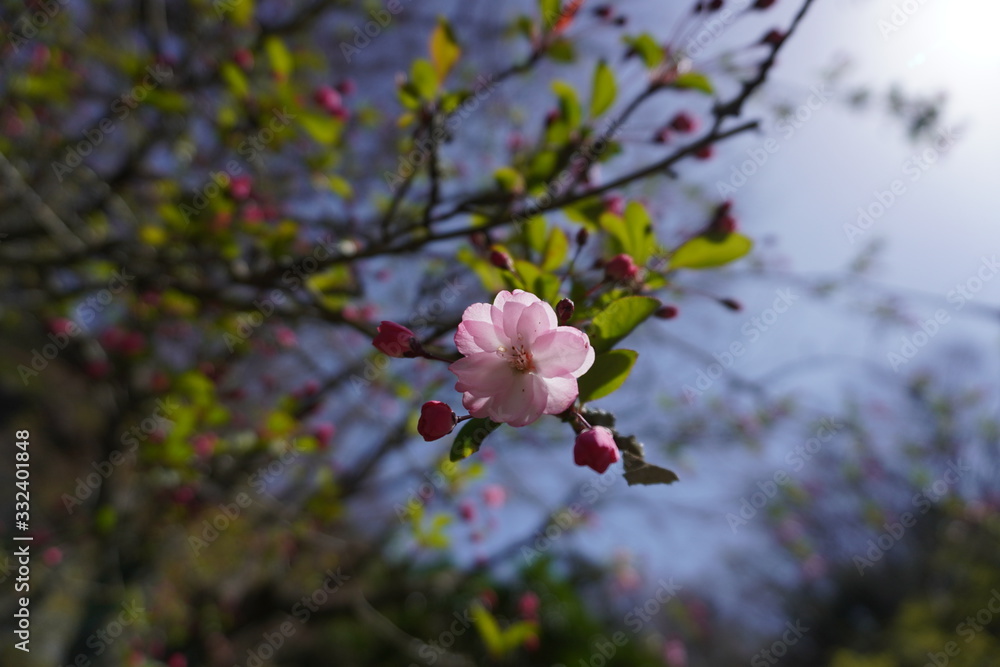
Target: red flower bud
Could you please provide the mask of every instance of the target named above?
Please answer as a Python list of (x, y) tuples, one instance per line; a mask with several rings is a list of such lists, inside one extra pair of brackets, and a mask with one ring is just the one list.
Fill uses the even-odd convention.
[(374, 347), (383, 353), (391, 357), (400, 358), (414, 355), (413, 343), (416, 339), (415, 334), (409, 329), (392, 321), (382, 321), (372, 342)]
[(489, 260), (492, 265), (503, 270), (512, 271), (514, 270), (514, 266), (512, 258), (506, 253), (495, 249), (490, 251)]
[(670, 127), (675, 130), (682, 133), (694, 132), (698, 127), (698, 123), (697, 119), (687, 112), (678, 112), (670, 122)]
[(620, 460), (621, 456), (614, 439), (613, 433), (605, 427), (598, 426), (581, 432), (576, 438), (574, 449), (574, 461), (577, 465), (589, 467), (599, 473), (604, 473), (611, 464)]
[(775, 46), (781, 43), (785, 39), (785, 34), (779, 30), (776, 29), (772, 29), (762, 38), (761, 43)]
[(613, 12), (612, 6), (608, 4), (596, 6), (593, 10), (594, 15), (602, 19), (606, 19), (610, 18)]
[(711, 145), (707, 145), (698, 149), (695, 153), (695, 157), (702, 160), (706, 160), (711, 158), (714, 154), (714, 147)]
[(336, 90), (343, 95), (350, 95), (356, 91), (356, 84), (354, 80), (350, 78), (345, 78), (336, 85)]
[(607, 279), (615, 281), (633, 280), (638, 275), (639, 269), (630, 255), (624, 254), (619, 254), (608, 261), (605, 265), (605, 275)]
[(672, 305), (664, 305), (654, 312), (655, 317), (666, 320), (675, 318), (678, 314), (678, 309)]
[(775, 0), (756, 0), (752, 8), (761, 10), (769, 8), (775, 3)]
[(555, 310), (559, 323), (564, 324), (572, 318), (575, 310), (575, 305), (573, 301), (567, 298), (564, 298), (556, 304)]
[(520, 596), (518, 603), (518, 609), (520, 617), (527, 619), (532, 619), (536, 618), (540, 607), (540, 600), (537, 594), (529, 590)]
[(419, 434), (427, 441), (436, 440), (450, 433), (457, 423), (457, 417), (451, 408), (445, 403), (438, 401), (428, 401), (422, 406), (417, 428)]
[(585, 228), (581, 228), (577, 233), (576, 237), (576, 241), (579, 246), (584, 246), (589, 238), (589, 231)]

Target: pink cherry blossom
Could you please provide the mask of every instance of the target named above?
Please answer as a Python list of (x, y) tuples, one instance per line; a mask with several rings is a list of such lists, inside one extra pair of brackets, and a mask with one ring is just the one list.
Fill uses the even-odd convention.
[(573, 327), (559, 325), (553, 308), (533, 294), (521, 290), (501, 291), (492, 303), (473, 304), (466, 309), (455, 336), (456, 347), (465, 357), (451, 364), (450, 369), (458, 378), (454, 389), (463, 393), (463, 405), (474, 417), (485, 418), (519, 427), (531, 424), (544, 414), (558, 414), (568, 409), (579, 394), (577, 379), (593, 366), (595, 354), (586, 334)]

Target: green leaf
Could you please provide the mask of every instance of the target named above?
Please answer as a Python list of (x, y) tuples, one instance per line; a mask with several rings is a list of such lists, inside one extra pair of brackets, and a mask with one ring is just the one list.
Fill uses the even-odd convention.
[(244, 99), (249, 95), (249, 86), (246, 78), (242, 71), (235, 65), (231, 63), (224, 63), (220, 68), (220, 74), (227, 87), (237, 98)]
[(580, 402), (584, 403), (604, 397), (614, 392), (624, 383), (637, 359), (638, 353), (634, 351), (625, 349), (608, 350), (597, 356), (592, 367), (578, 381)]
[(596, 118), (605, 112), (614, 102), (616, 95), (616, 84), (613, 72), (603, 59), (597, 63), (594, 73), (592, 95), (590, 107), (590, 117)]
[(503, 648), (503, 642), (500, 628), (496, 620), (488, 610), (480, 604), (474, 604), (470, 611), (473, 622), (479, 633), (489, 653), (495, 657), (501, 655)]
[(682, 268), (695, 269), (718, 267), (734, 261), (748, 254), (753, 246), (752, 240), (740, 233), (732, 233), (722, 237), (698, 236), (686, 242), (677, 248), (670, 257), (669, 269), (675, 269)]
[(596, 353), (600, 354), (610, 349), (629, 334), (640, 324), (655, 312), (660, 307), (660, 301), (656, 298), (641, 296), (627, 296), (612, 303), (606, 308), (595, 316), (589, 328), (590, 341)]
[(581, 123), (582, 117), (582, 112), (576, 90), (572, 85), (564, 81), (558, 80), (552, 82), (551, 86), (559, 101), (559, 106), (562, 119), (570, 129), (577, 127)]
[(449, 457), (450, 461), (455, 462), (462, 460), (479, 450), (480, 446), (487, 436), (501, 425), (486, 418), (473, 418), (466, 423), (459, 432), (452, 445)]
[(279, 39), (275, 37), (270, 37), (264, 42), (264, 47), (274, 72), (280, 80), (286, 80), (292, 71), (293, 65), (292, 56), (283, 42)]
[(542, 258), (541, 268), (545, 271), (551, 271), (562, 265), (568, 255), (569, 243), (564, 230), (554, 226), (551, 230), (545, 245)]
[(710, 95), (714, 93), (714, 89), (710, 81), (707, 76), (701, 73), (692, 71), (681, 74), (677, 76), (672, 85), (676, 88), (697, 90)]
[(662, 49), (653, 37), (648, 33), (643, 33), (635, 37), (629, 36), (624, 36), (623, 41), (635, 51), (640, 56), (647, 68), (654, 68), (661, 64), (664, 56)]
[(544, 218), (540, 216), (535, 216), (526, 221), (523, 226), (523, 232), (525, 240), (530, 248), (536, 252), (541, 253), (544, 249), (546, 241), (546, 232), (547, 226)]
[(439, 83), (443, 83), (454, 65), (461, 55), (461, 49), (457, 43), (452, 29), (448, 21), (443, 17), (439, 17), (437, 25), (431, 36), (429, 46), (431, 61)]
[(653, 234), (652, 222), (645, 208), (640, 203), (632, 201), (628, 204), (624, 213), (624, 225), (629, 247), (626, 251), (631, 255), (637, 264), (644, 265), (655, 250), (655, 238)]
[(298, 119), (303, 129), (316, 141), (321, 144), (328, 145), (332, 145), (339, 139), (342, 123), (331, 116), (316, 113), (304, 112), (300, 112)]
[(546, 52), (551, 59), (557, 62), (568, 63), (574, 62), (576, 58), (575, 48), (573, 42), (563, 37), (559, 37), (551, 42)]
[(519, 171), (509, 166), (505, 166), (497, 169), (494, 173), (494, 179), (496, 183), (504, 192), (514, 194), (521, 194), (524, 190), (525, 184), (524, 179)]
[(412, 66), (410, 79), (421, 98), (425, 100), (433, 100), (438, 90), (439, 85), (437, 75), (433, 66), (427, 60), (421, 59), (416, 59)]
[(528, 621), (519, 621), (510, 625), (502, 632), (501, 643), (501, 653), (504, 654), (514, 650), (521, 645), (528, 639), (537, 635), (537, 629), (535, 623)]
[(551, 29), (558, 20), (560, 16), (560, 0), (539, 0), (539, 11), (546, 29)]

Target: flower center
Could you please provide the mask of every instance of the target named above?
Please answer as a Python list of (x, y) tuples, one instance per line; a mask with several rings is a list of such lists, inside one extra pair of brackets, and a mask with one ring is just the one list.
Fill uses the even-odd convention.
[(522, 345), (513, 347), (509, 349), (504, 346), (497, 347), (497, 353), (504, 357), (510, 366), (519, 373), (529, 373), (534, 371), (535, 369), (531, 352)]

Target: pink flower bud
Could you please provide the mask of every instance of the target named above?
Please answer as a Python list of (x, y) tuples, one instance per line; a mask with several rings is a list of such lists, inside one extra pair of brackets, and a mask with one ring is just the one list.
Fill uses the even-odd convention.
[(619, 254), (608, 261), (605, 265), (605, 275), (607, 279), (615, 281), (634, 280), (638, 274), (639, 268), (629, 254)]
[(419, 434), (427, 441), (436, 440), (450, 433), (454, 428), (457, 422), (457, 417), (451, 408), (445, 403), (438, 401), (428, 401), (422, 406), (417, 428)]
[(514, 267), (513, 260), (507, 253), (495, 249), (490, 251), (489, 260), (492, 265), (503, 270), (513, 271)]
[(675, 318), (678, 313), (677, 307), (670, 305), (664, 305), (654, 312), (655, 317), (666, 320)]
[(776, 46), (782, 42), (785, 38), (785, 34), (779, 30), (775, 29), (771, 29), (762, 39), (760, 43)]
[(527, 619), (532, 619), (536, 618), (540, 607), (540, 600), (536, 593), (529, 591), (523, 594), (519, 599), (518, 604), (518, 611), (521, 617)]
[(476, 509), (472, 502), (468, 501), (463, 501), (459, 506), (459, 513), (462, 519), (467, 522), (473, 522), (476, 517)]
[(564, 298), (557, 303), (555, 310), (559, 323), (564, 324), (572, 318), (575, 310), (575, 305), (573, 301), (567, 298)]
[(604, 427), (598, 426), (581, 432), (576, 439), (574, 449), (574, 460), (577, 465), (589, 467), (599, 473), (604, 473), (611, 464), (620, 460), (621, 456), (611, 431)]
[(229, 186), (230, 192), (233, 198), (237, 200), (245, 200), (250, 196), (252, 189), (252, 182), (250, 176), (237, 176), (232, 179)]
[(326, 449), (336, 430), (334, 425), (328, 421), (315, 425), (314, 433), (320, 449)]
[(233, 58), (234, 62), (241, 68), (248, 71), (253, 68), (254, 62), (254, 57), (252, 52), (248, 49), (244, 48), (240, 48), (234, 53)]
[(483, 496), (485, 504), (491, 508), (499, 508), (505, 503), (506, 497), (506, 492), (503, 486), (496, 484), (492, 484), (483, 489)]
[(670, 122), (670, 127), (675, 130), (682, 133), (694, 132), (698, 126), (698, 121), (690, 114), (686, 112), (678, 112)]
[(314, 92), (313, 98), (316, 103), (329, 113), (333, 114), (337, 112), (343, 105), (341, 94), (334, 89), (328, 86), (322, 86)]
[(400, 358), (413, 355), (413, 341), (417, 340), (413, 331), (392, 321), (382, 321), (372, 342), (374, 347), (383, 353), (391, 357)]
[(617, 195), (613, 195), (604, 200), (604, 204), (608, 212), (621, 216), (624, 212), (625, 208), (625, 201), (623, 197)]

